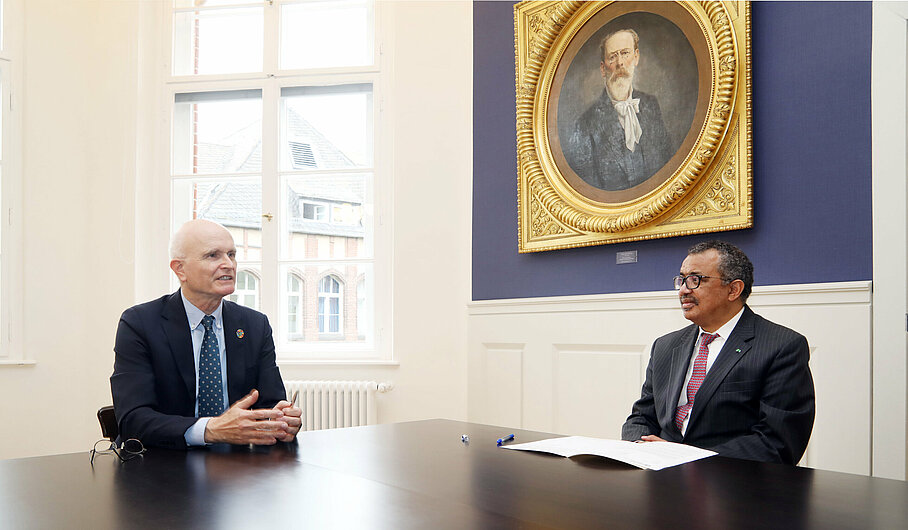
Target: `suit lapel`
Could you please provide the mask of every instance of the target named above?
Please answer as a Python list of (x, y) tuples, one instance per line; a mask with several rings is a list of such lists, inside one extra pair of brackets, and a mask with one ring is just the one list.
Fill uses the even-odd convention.
[(227, 367), (228, 397), (229, 401), (228, 406), (243, 397), (245, 385), (245, 361), (247, 354), (247, 344), (248, 340), (245, 336), (246, 330), (245, 320), (234, 304), (224, 300), (222, 312), (224, 324), (224, 334), (226, 351)]
[(625, 175), (629, 174), (629, 170), (624, 155), (623, 149), (626, 149), (625, 144), (625, 135), (624, 130), (619, 123), (620, 118), (617, 112), (614, 108), (606, 92), (604, 90), (601, 102), (605, 116), (604, 122), (606, 125), (606, 131), (603, 144), (606, 151), (604, 155), (614, 160), (619, 166)]
[(663, 404), (664, 410), (668, 416), (670, 425), (677, 431), (677, 429), (674, 424), (674, 417), (680, 395), (688, 369), (694, 345), (698, 335), (698, 327), (695, 325), (689, 327), (672, 353), (669, 387), (668, 393), (664, 396)]
[(175, 363), (189, 393), (194, 399), (196, 379), (195, 374), (195, 363), (193, 354), (191, 333), (188, 324), (188, 320), (179, 290), (168, 299), (161, 314), (164, 332), (167, 338)]
[(720, 384), (743, 356), (747, 354), (751, 347), (751, 341), (754, 336), (754, 314), (749, 307), (745, 307), (744, 312), (735, 328), (728, 339), (724, 343), (723, 347), (706, 376), (696, 395), (688, 426), (688, 434), (693, 424), (697, 422), (700, 414), (712, 398)]

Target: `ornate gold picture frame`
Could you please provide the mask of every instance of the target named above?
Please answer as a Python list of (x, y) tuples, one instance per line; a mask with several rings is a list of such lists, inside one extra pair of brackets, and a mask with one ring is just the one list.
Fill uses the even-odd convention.
[(752, 226), (750, 7), (748, 2), (636, 2), (527, 1), (515, 5), (518, 176), (519, 252), (531, 252), (747, 228)]

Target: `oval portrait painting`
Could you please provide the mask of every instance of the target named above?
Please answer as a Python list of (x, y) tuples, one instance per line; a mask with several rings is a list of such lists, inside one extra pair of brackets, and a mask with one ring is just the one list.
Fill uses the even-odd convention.
[(601, 203), (618, 203), (634, 200), (655, 189), (669, 178), (684, 160), (696, 141), (707, 108), (711, 75), (705, 41), (697, 27), (685, 27), (696, 22), (682, 10), (668, 8), (663, 14), (656, 10), (624, 12), (606, 9), (593, 16), (577, 33), (567, 47), (553, 79), (547, 130), (555, 164), (570, 186), (581, 195)]

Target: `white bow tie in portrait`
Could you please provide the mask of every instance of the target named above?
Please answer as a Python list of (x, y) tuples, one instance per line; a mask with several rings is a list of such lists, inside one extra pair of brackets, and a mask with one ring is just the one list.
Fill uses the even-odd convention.
[(637, 117), (639, 110), (639, 98), (627, 99), (629, 100), (615, 102), (614, 107), (619, 115), (619, 120), (625, 132), (625, 143), (627, 148), (633, 152), (642, 134), (642, 129)]

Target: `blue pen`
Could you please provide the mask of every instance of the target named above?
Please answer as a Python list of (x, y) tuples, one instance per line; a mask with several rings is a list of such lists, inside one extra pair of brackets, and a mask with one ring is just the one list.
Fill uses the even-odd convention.
[(506, 436), (497, 440), (497, 445), (500, 446), (504, 443), (510, 441), (514, 440), (515, 436), (514, 434), (510, 434)]

